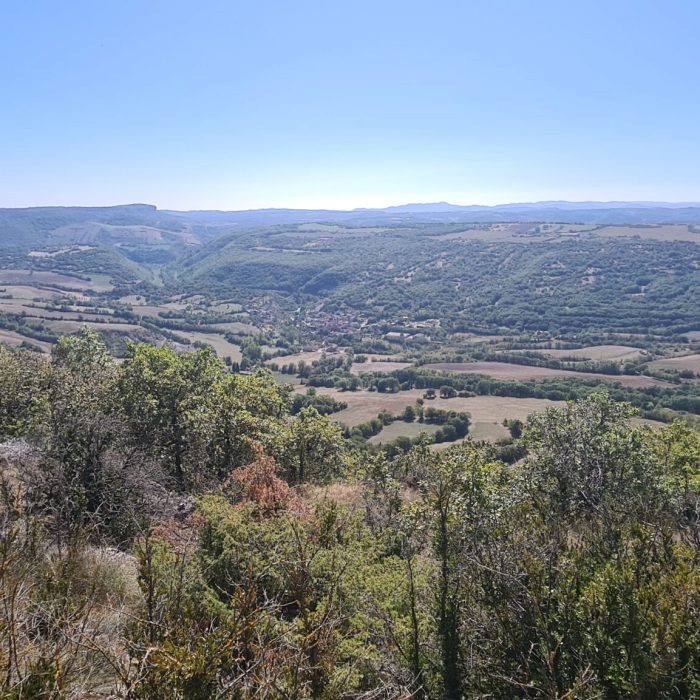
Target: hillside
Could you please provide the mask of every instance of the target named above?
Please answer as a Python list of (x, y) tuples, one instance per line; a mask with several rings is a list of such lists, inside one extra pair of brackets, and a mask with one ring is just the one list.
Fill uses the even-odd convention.
[(157, 210), (154, 206), (143, 204), (132, 204), (111, 207), (41, 207), (21, 209), (0, 209), (0, 246), (25, 248), (55, 246), (70, 244), (130, 245), (140, 244), (201, 244), (201, 236), (206, 236), (206, 228)]

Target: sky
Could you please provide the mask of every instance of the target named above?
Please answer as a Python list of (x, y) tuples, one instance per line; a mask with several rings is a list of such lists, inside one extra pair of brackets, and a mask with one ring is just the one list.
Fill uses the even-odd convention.
[(695, 0), (398, 0), (197, 0), (3, 0), (0, 25), (0, 206), (97, 205), (144, 202), (171, 209), (344, 208), (439, 201), (461, 204), (491, 204), (551, 199), (700, 201), (700, 3)]

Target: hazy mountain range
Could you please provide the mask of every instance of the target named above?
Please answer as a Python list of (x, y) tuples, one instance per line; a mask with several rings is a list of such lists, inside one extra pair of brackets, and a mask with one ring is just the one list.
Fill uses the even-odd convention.
[(492, 206), (473, 205), (463, 206), (445, 202), (431, 203), (414, 203), (383, 208), (360, 208), (352, 210), (265, 209), (237, 211), (170, 211), (166, 213), (192, 221), (217, 226), (236, 225), (262, 225), (311, 222), (329, 222), (368, 225), (383, 223), (464, 223), (525, 222), (546, 222), (600, 224), (625, 223), (629, 224), (688, 223), (700, 223), (700, 203), (628, 202), (584, 202), (547, 201), (532, 203), (514, 203)]
[(149, 204), (133, 204), (108, 207), (44, 207), (0, 209), (0, 245), (24, 247), (73, 243), (114, 245), (196, 244), (205, 242), (232, 228), (305, 223), (332, 223), (353, 226), (424, 224), (459, 224), (508, 222), (527, 223), (532, 222), (598, 224), (700, 224), (700, 203), (634, 202), (587, 202), (545, 201), (533, 203), (515, 203), (492, 206), (461, 206), (445, 202), (431, 203), (415, 203), (376, 209), (364, 208), (349, 210), (267, 209), (233, 211), (186, 211), (160, 210)]

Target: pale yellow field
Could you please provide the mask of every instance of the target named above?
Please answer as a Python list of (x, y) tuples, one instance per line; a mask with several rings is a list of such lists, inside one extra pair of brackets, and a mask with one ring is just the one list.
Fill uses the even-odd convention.
[(0, 298), (0, 312), (22, 314), (28, 318), (40, 320), (44, 319), (65, 320), (72, 320), (79, 321), (82, 319), (86, 321), (100, 321), (108, 314), (96, 314), (83, 311), (61, 311), (43, 308), (39, 306), (31, 306), (31, 302), (24, 300), (10, 300)]
[[(546, 399), (482, 396), (478, 397), (425, 400), (425, 406), (462, 412), (469, 412), (472, 423), (499, 424), (506, 418), (524, 420), (531, 414), (552, 407), (562, 407), (566, 403), (551, 401)], [(333, 388), (317, 387), (317, 393), (331, 396), (348, 404), (347, 408), (332, 415), (333, 419), (348, 426), (354, 426), (368, 421), (375, 417), (384, 409), (394, 415), (398, 415), (409, 405), (413, 405), (418, 398), (422, 398), (424, 391), (420, 389), (398, 392), (394, 394), (364, 391), (354, 392), (342, 392)]]
[(43, 352), (50, 353), (52, 346), (50, 343), (33, 339), (34, 338), (27, 337), (13, 331), (4, 330), (0, 329), (0, 342), (13, 347), (19, 347), (23, 342), (27, 342), (41, 348)]
[(642, 353), (640, 349), (632, 347), (620, 345), (600, 345), (574, 349), (553, 349), (545, 348), (527, 351), (529, 352), (536, 352), (557, 358), (563, 358), (570, 357), (580, 359), (596, 361), (625, 360), (638, 358)]
[(220, 313), (236, 313), (241, 312), (243, 307), (240, 304), (228, 302), (222, 302), (216, 304), (211, 307), (211, 310)]
[[(52, 299), (61, 298), (67, 296), (63, 292), (38, 288), (34, 286), (22, 285), (10, 285), (0, 283), (0, 294), (8, 294), (17, 300)], [(0, 280), (2, 277), (2, 271), (0, 271)]]
[(687, 225), (661, 225), (659, 226), (640, 227), (634, 226), (610, 226), (599, 229), (595, 232), (596, 236), (617, 238), (615, 237), (637, 237), (644, 239), (667, 241), (686, 241), (700, 244), (700, 234), (691, 232)]
[(113, 288), (108, 275), (92, 274), (89, 281), (63, 274), (46, 271), (35, 271), (19, 269), (5, 269), (0, 271), (0, 287), (6, 284), (19, 285), (59, 286), (82, 290), (93, 289), (99, 291), (108, 291)]
[(368, 441), (372, 444), (387, 444), (399, 437), (408, 437), (412, 439), (416, 437), (422, 433), (433, 434), (440, 429), (440, 425), (421, 423), (417, 421), (411, 422), (396, 421), (386, 426), (376, 435), (371, 437)]
[(69, 334), (77, 332), (86, 327), (96, 331), (107, 330), (127, 332), (142, 328), (135, 324), (115, 322), (109, 322), (103, 323), (55, 320), (47, 319), (44, 323), (45, 326), (55, 333), (59, 334)]
[(693, 372), (700, 373), (700, 354), (692, 354), (670, 358), (666, 358), (653, 361), (648, 365), (652, 368), (659, 369), (674, 369), (679, 371), (688, 370)]
[(209, 333), (185, 331), (178, 330), (174, 332), (180, 336), (188, 338), (192, 342), (198, 341), (211, 345), (219, 356), (223, 358), (230, 357), (233, 362), (241, 362), (242, 356), (239, 346), (228, 342), (223, 336), (215, 333)]
[(397, 362), (393, 361), (389, 362), (375, 361), (371, 362), (359, 363), (353, 363), (350, 371), (354, 374), (358, 374), (376, 372), (382, 372), (386, 373), (412, 366), (412, 363), (408, 362)]
[(165, 306), (148, 305), (140, 304), (132, 304), (132, 312), (140, 316), (150, 318), (158, 318), (165, 313), (172, 313), (173, 310)]
[[(297, 364), (302, 361), (310, 365), (312, 362), (320, 360), (323, 355), (325, 354), (323, 350), (317, 350), (315, 351), (307, 351), (289, 355), (285, 355), (272, 358), (269, 362), (273, 362), (280, 366), (292, 363)], [(332, 356), (343, 356), (339, 353)]]
[(456, 344), (465, 345), (473, 345), (503, 340), (505, 336), (497, 335), (478, 335), (470, 333), (463, 333), (459, 332), (451, 335), (450, 337)]
[(231, 333), (243, 335), (253, 335), (259, 333), (259, 329), (255, 325), (238, 322), (228, 322), (226, 323), (222, 323), (212, 324), (211, 328), (215, 328), (223, 333)]
[(619, 383), (625, 386), (642, 388), (656, 386), (667, 386), (668, 383), (651, 377), (631, 375), (608, 375), (600, 373), (590, 373), (571, 370), (564, 370), (502, 362), (467, 362), (465, 363), (436, 363), (424, 365), (425, 369), (471, 374), (480, 374), (497, 379), (526, 381), (552, 378), (592, 380), (615, 383)]
[(506, 439), (510, 437), (510, 431), (500, 422), (493, 422), (479, 421), (470, 425), (469, 434), (474, 440), (481, 441), (496, 442), (501, 439)]

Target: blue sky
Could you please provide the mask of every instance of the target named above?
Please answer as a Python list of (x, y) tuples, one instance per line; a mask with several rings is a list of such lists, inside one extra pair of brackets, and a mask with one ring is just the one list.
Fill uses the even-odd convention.
[(148, 202), (164, 208), (352, 207), (443, 200), (464, 204), (559, 199), (700, 200), (700, 3), (695, 0), (532, 0), (426, 1), (360, 0), (314, 1), (112, 0), (4, 0), (0, 25), (0, 206), (85, 205)]

